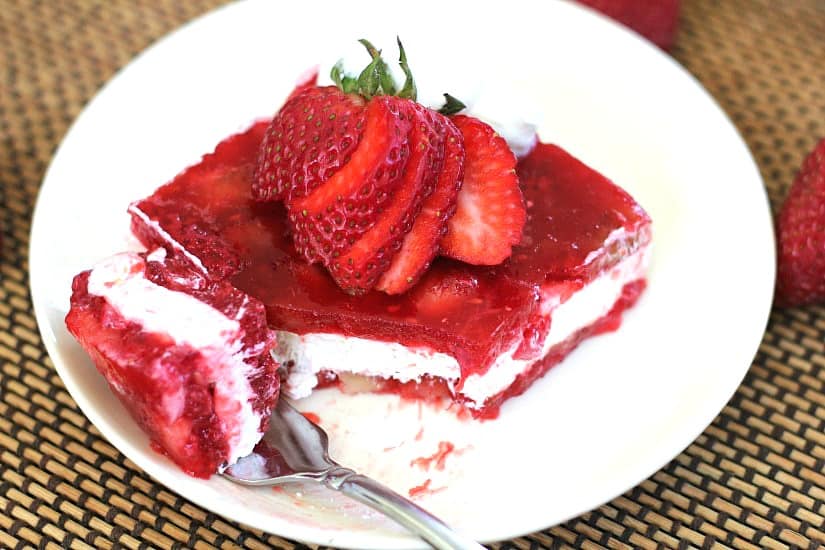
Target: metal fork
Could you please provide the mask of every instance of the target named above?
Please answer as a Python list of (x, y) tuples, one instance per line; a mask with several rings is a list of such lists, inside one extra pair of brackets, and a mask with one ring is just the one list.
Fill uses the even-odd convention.
[(243, 458), (223, 472), (223, 477), (240, 484), (254, 486), (270, 486), (298, 482), (316, 482), (346, 495), (377, 510), (417, 535), (435, 548), (441, 550), (480, 550), (484, 547), (467, 537), (457, 533), (440, 520), (414, 503), (379, 483), (337, 463), (328, 456), (328, 437), (324, 430), (306, 418), (281, 397), (273, 411), (268, 431), (252, 453)]

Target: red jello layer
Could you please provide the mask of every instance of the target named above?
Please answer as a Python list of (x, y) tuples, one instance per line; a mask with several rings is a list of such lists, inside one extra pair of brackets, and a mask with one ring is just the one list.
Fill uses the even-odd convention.
[[(439, 258), (412, 291), (396, 297), (375, 291), (355, 298), (341, 291), (321, 267), (307, 265), (294, 251), (287, 230), (284, 210), (278, 205), (254, 203), (250, 191), (257, 149), (266, 126), (260, 122), (241, 134), (228, 138), (211, 154), (147, 198), (132, 205), (133, 231), (148, 246), (163, 245), (172, 249), (183, 248), (201, 260), (207, 271), (216, 276), (229, 276), (232, 284), (264, 302), (271, 327), (298, 333), (326, 332), (425, 347), (457, 357), (463, 377), (485, 371), (495, 358), (521, 340), (527, 330), (535, 332), (534, 341), (547, 331), (538, 309), (542, 285), (563, 282), (579, 287), (649, 241), (649, 218), (628, 194), (554, 145), (539, 145), (518, 167), (529, 215), (522, 243), (514, 249), (513, 256), (498, 267), (479, 267)], [(622, 228), (626, 231), (609, 247), (603, 246), (611, 234)]]
[[(85, 271), (74, 278), (70, 310), (66, 319), (67, 327), (88, 353), (117, 396), (150, 438), (154, 448), (170, 457), (182, 469), (193, 476), (208, 477), (230, 461), (245, 423), (256, 422), (251, 428), (264, 432), (278, 393), (279, 383), (276, 364), (268, 352), (274, 343), (274, 335), (267, 326), (263, 307), (225, 281), (210, 280), (194, 270), (188, 262), (173, 256), (157, 262), (144, 254), (121, 254), (118, 265), (129, 266), (129, 274), (174, 292), (190, 296), (237, 322), (238, 333), (226, 335), (227, 341), (215, 343), (226, 350), (204, 349), (192, 343), (176, 341), (157, 321), (158, 317), (151, 312), (152, 326), (147, 326), (139, 319), (126, 315), (103, 296), (90, 292), (89, 283), (93, 271)], [(214, 377), (226, 366), (217, 362), (246, 365), (231, 374), (247, 385), (250, 391), (244, 397), (232, 395), (225, 387), (215, 387), (226, 382), (220, 377)], [(248, 417), (242, 417), (244, 407), (237, 401), (239, 397), (249, 404)], [(104, 284), (111, 287), (121, 283), (116, 279)], [(139, 302), (142, 296), (133, 296)]]

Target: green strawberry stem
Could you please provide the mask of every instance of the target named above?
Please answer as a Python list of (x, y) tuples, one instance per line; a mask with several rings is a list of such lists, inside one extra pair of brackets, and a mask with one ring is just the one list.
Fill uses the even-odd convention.
[[(361, 95), (367, 100), (379, 95), (387, 95), (405, 98), (415, 101), (417, 97), (417, 90), (413, 76), (407, 60), (406, 53), (400, 39), (396, 38), (399, 49), (399, 64), (405, 76), (405, 81), (401, 89), (397, 90), (394, 80), (388, 66), (381, 56), (381, 52), (372, 43), (365, 39), (359, 40), (371, 57), (371, 61), (357, 77), (344, 74), (341, 60), (333, 66), (330, 76), (333, 81), (344, 93)], [(447, 115), (455, 114), (466, 107), (463, 103), (449, 94), (445, 94), (445, 105), (438, 111), (442, 114)]]

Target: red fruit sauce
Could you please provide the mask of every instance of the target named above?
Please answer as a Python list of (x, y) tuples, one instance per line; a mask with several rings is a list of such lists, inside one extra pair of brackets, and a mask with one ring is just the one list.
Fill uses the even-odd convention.
[(438, 449), (432, 456), (419, 457), (411, 461), (410, 466), (413, 467), (417, 467), (424, 470), (430, 470), (434, 465), (435, 469), (443, 471), (446, 463), (447, 457), (456, 450), (454, 444), (448, 441), (440, 441), (438, 445)]
[(431, 488), (432, 480), (428, 478), (423, 483), (408, 490), (409, 497), (414, 499), (433, 494), (443, 491), (446, 487), (441, 487), (435, 488)]
[[(263, 121), (221, 143), (214, 152), (147, 198), (132, 205), (133, 231), (147, 246), (169, 245), (169, 240), (157, 231), (155, 224), (201, 260), (211, 275), (229, 276), (232, 284), (264, 302), (271, 328), (299, 333), (328, 332), (429, 348), (455, 356), (464, 376), (485, 371), (493, 360), (527, 335), (520, 357), (535, 356), (537, 349), (528, 342), (538, 342), (549, 328), (538, 310), (541, 288), (551, 284), (578, 288), (650, 240), (649, 217), (627, 193), (556, 146), (541, 143), (518, 166), (528, 217), (522, 240), (505, 263), (493, 267), (473, 266), (438, 257), (418, 284), (405, 294), (394, 296), (375, 291), (356, 297), (342, 292), (323, 268), (305, 263), (294, 250), (287, 227), (285, 210), (278, 204), (260, 204), (251, 200), (250, 189), (258, 148), (267, 125)], [(559, 361), (549, 357), (533, 366), (534, 373), (523, 375), (515, 386), (495, 398), (496, 402), (524, 391), (524, 386)], [(643, 282), (625, 288), (625, 298), (603, 321), (618, 318), (643, 288)], [(608, 249), (602, 248), (609, 235), (622, 227), (627, 233)], [(599, 328), (591, 327), (570, 339), (572, 347)]]

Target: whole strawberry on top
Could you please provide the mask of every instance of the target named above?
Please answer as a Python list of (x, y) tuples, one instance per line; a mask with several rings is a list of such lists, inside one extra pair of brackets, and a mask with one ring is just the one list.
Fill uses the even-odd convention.
[[(519, 240), (526, 215), (515, 171), (516, 159), (505, 143), (487, 124), (467, 116), (449, 118), (465, 106), (447, 93), (445, 106), (438, 112), (416, 103), (416, 86), (399, 40), (399, 63), (406, 79), (399, 87), (377, 49), (365, 40), (361, 40), (370, 56), (370, 63), (357, 77), (344, 74), (340, 65), (333, 67), (331, 77), (337, 86), (304, 85), (293, 93), (269, 125), (261, 147), (253, 187), (253, 196), (260, 201), (283, 200), (296, 249), (308, 262), (323, 264), (343, 291), (360, 294), (374, 288), (392, 294), (404, 293), (416, 283), (439, 252), (463, 261), (485, 265), (500, 263)], [(466, 193), (460, 190), (467, 173), (469, 180)], [(475, 132), (468, 141), (466, 128)]]
[(792, 306), (825, 301), (825, 139), (822, 139), (804, 161), (793, 183), (780, 212), (777, 229), (778, 237), (778, 260), (777, 301), (779, 305)]

